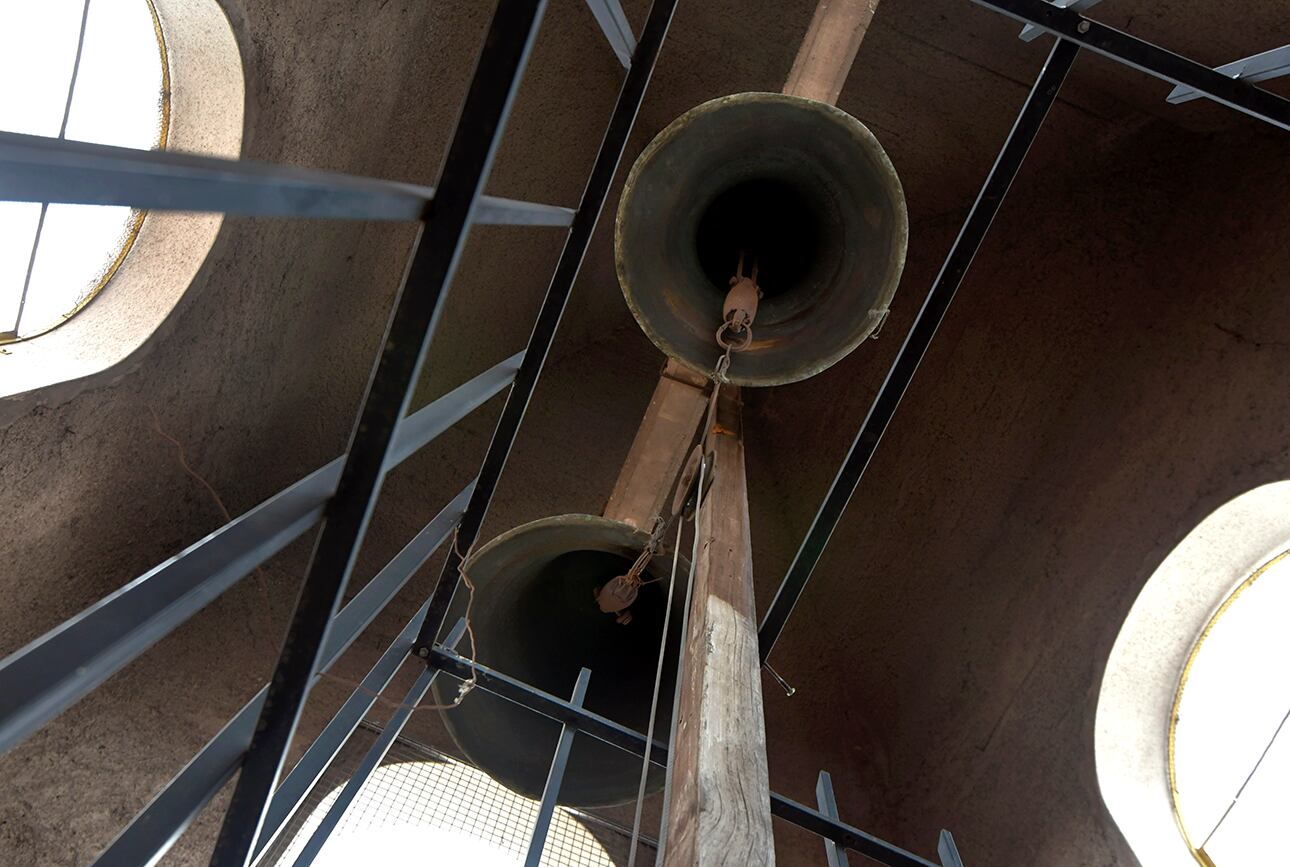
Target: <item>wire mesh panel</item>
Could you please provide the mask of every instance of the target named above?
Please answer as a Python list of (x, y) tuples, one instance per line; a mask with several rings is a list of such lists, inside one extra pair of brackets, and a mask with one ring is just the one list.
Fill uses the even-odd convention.
[[(417, 863), (469, 864), (484, 867), (522, 864), (538, 809), (538, 802), (509, 791), (476, 768), (423, 745), (399, 737), (358, 794), (315, 861), (315, 865), (406, 863), (410, 854)], [(558, 806), (554, 815), (541, 864), (551, 867), (614, 867), (627, 864), (631, 831), (583, 812)], [(290, 867), (380, 731), (366, 724), (357, 730), (308, 795), (279, 838), (260, 861), (260, 867)], [(641, 843), (638, 852), (638, 863), (653, 863), (656, 852), (649, 843)]]

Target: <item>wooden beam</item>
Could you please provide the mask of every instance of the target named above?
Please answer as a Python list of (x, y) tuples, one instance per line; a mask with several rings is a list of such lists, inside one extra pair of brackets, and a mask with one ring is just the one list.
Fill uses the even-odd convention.
[(703, 505), (699, 523), (700, 540), (685, 644), (676, 742), (670, 757), (673, 773), (666, 832), (664, 867), (711, 867), (715, 865), (774, 865), (774, 858), (753, 583), (748, 505), (741, 423), (741, 400), (737, 387), (722, 387), (714, 425), (712, 486)]
[(645, 531), (651, 530), (655, 516), (660, 516), (667, 505), (673, 484), (683, 467), (706, 409), (708, 378), (673, 360), (668, 360), (603, 513), (605, 517), (625, 522)]
[(878, 0), (820, 0), (783, 90), (785, 94), (803, 97), (831, 104), (836, 103), (877, 7)]

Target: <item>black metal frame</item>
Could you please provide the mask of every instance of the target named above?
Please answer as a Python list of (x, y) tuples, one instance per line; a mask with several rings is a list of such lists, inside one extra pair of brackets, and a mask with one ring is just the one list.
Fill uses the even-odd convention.
[[(617, 0), (585, 0), (628, 70), (578, 210), (484, 197), (481, 192), (547, 0), (499, 0), (436, 189), (285, 167), (111, 148), (0, 132), (0, 189), (6, 199), (125, 204), (154, 208), (351, 219), (421, 219), (425, 221), (346, 455), (233, 521), (0, 663), (0, 752), (11, 748), (90, 691), (320, 519), (323, 525), (273, 679), (217, 734), (101, 855), (99, 864), (155, 863), (225, 781), (242, 769), (211, 864), (244, 866), (262, 854), (348, 736), (409, 654), (423, 658), (427, 668), (407, 697), (418, 702), (438, 672), (464, 680), (473, 667), (454, 651), (461, 624), (440, 644), (436, 640), (460, 578), (458, 553), (475, 542), (532, 394), (631, 131), (678, 0), (655, 0), (638, 41), (633, 38)], [(1260, 120), (1290, 131), (1290, 102), (1044, 0), (972, 0), (1053, 34), (1058, 38), (760, 628), (761, 659), (767, 658), (788, 619), (1081, 47), (1192, 90)], [(404, 416), (440, 307), (472, 223), (569, 226), (569, 234), (524, 354), (507, 360), (419, 412)], [(512, 384), (478, 476), (342, 610), (337, 610), (385, 472), (508, 384)], [(460, 543), (449, 550), (435, 590), (281, 785), (275, 786), (308, 689), (451, 533), (455, 524)], [(769, 792), (772, 813), (831, 841), (830, 860), (849, 848), (889, 866), (956, 867), (962, 863), (948, 831), (938, 840), (940, 866), (842, 823), (827, 785), (820, 790), (820, 811)], [(482, 666), (473, 668), (479, 687), (564, 723), (563, 748), (579, 732), (644, 757), (646, 737), (570, 702)], [(560, 778), (558, 749), (529, 860), (538, 857)], [(666, 746), (654, 742), (650, 761), (666, 765)], [(386, 729), (395, 738), (408, 714)]]

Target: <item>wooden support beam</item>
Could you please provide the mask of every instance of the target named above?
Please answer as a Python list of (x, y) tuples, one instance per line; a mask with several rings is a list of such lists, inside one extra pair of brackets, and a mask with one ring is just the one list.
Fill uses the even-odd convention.
[(879, 0), (820, 0), (783, 90), (785, 94), (803, 97), (831, 104), (836, 103), (876, 9)]
[(706, 408), (708, 378), (673, 360), (668, 360), (604, 511), (605, 517), (625, 522), (645, 531), (651, 530), (655, 516), (661, 516), (675, 480), (682, 470)]
[(704, 503), (699, 523), (700, 544), (686, 634), (676, 741), (670, 757), (673, 768), (663, 867), (712, 867), (716, 865), (768, 867), (774, 863), (762, 695), (754, 601), (748, 503), (739, 389), (728, 385), (721, 390), (714, 427), (712, 485)]

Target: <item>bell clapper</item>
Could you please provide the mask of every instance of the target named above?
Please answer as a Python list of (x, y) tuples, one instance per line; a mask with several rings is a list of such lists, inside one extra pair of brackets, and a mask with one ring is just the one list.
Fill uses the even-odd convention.
[[(709, 435), (712, 430), (716, 403), (720, 388), (730, 361), (730, 355), (747, 347), (751, 341), (751, 326), (755, 318), (762, 291), (757, 283), (758, 263), (754, 257), (749, 274), (744, 273), (745, 254), (741, 251), (735, 273), (730, 279), (730, 288), (723, 306), (723, 321), (715, 335), (717, 344), (726, 351), (712, 374), (713, 386), (704, 429)], [(663, 533), (676, 517), (678, 503), (674, 502), (670, 519), (656, 516), (653, 531), (648, 542), (628, 572), (613, 578), (594, 592), (594, 598), (601, 612), (615, 615), (616, 622), (625, 626), (632, 621), (630, 607), (636, 600), (640, 586), (650, 582), (641, 580), (641, 576), (648, 562), (658, 551)], [(696, 457), (709, 451), (702, 447), (696, 456), (692, 454), (683, 476), (697, 469)], [(689, 488), (684, 477), (680, 486)], [(738, 339), (728, 340), (729, 335), (736, 335)]]
[(635, 602), (640, 587), (657, 579), (642, 580), (641, 576), (650, 561), (658, 551), (661, 544), (662, 534), (672, 522), (656, 515), (650, 537), (640, 554), (626, 573), (615, 577), (598, 589), (593, 594), (598, 606), (603, 613), (615, 615), (615, 621), (621, 625), (630, 624), (632, 617), (629, 607)]
[[(757, 282), (758, 264), (754, 258), (749, 275), (744, 273), (744, 253), (741, 251), (735, 273), (729, 280), (730, 287), (723, 305), (723, 320), (717, 331), (716, 340), (721, 347), (738, 351), (746, 348), (751, 341), (751, 327), (756, 315), (759, 301), (763, 293)], [(742, 339), (733, 343), (727, 339), (729, 335), (742, 335)]]

